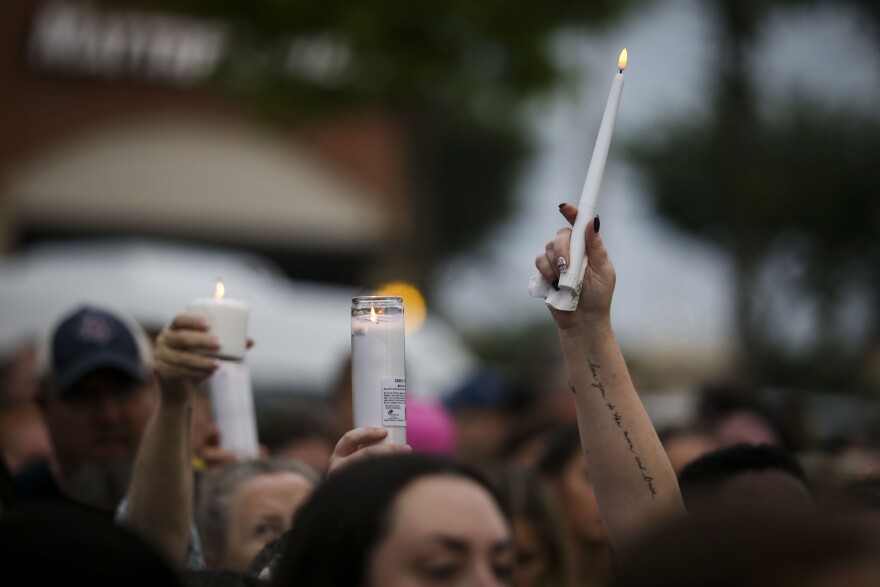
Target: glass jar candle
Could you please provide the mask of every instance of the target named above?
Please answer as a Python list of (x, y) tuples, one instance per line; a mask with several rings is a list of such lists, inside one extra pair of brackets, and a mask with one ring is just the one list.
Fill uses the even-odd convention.
[(353, 408), (355, 427), (369, 426), (384, 427), (389, 431), (384, 443), (406, 444), (405, 330), (403, 301), (401, 297), (360, 296), (352, 299), (351, 319)]

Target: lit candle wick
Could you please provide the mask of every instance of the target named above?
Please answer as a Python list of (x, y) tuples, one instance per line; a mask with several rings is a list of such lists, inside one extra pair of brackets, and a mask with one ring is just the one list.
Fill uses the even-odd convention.
[(218, 279), (216, 283), (214, 297), (217, 302), (222, 301), (225, 295), (225, 288), (221, 280)]
[(378, 319), (377, 315), (375, 311), (375, 308), (371, 307), (370, 312), (370, 320), (374, 323), (378, 323)]

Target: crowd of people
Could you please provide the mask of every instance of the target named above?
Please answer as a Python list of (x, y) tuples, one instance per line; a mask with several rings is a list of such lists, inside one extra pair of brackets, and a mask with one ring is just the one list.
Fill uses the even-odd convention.
[[(350, 373), (342, 372), (336, 394), (324, 404), (280, 402), (262, 413), (258, 428), (263, 455), (245, 460), (223, 449), (205, 383), (218, 367), (218, 344), (203, 317), (182, 313), (152, 337), (126, 315), (96, 306), (78, 306), (59, 318), (36, 350), (11, 359), (4, 370), (0, 424), (0, 575), (8, 585), (244, 585), (370, 587), (511, 585), (517, 587), (586, 587), (610, 585), (880, 585), (880, 481), (869, 444), (851, 439), (845, 466), (842, 450), (812, 450), (760, 399), (717, 389), (706, 392), (693, 426), (655, 431), (631, 378), (612, 328), (610, 314), (616, 274), (601, 237), (598, 217), (590, 222), (585, 236), (589, 262), (576, 312), (550, 311), (558, 331), (564, 363), (547, 361), (543, 379), (562, 383), (539, 398), (522, 393), (496, 376), (481, 373), (438, 402), (415, 398), (408, 406), (408, 445), (387, 444), (385, 428), (352, 427)], [(535, 260), (546, 283), (556, 283), (568, 257), (571, 229), (561, 229)], [(572, 224), (578, 209), (562, 204), (559, 211)]]

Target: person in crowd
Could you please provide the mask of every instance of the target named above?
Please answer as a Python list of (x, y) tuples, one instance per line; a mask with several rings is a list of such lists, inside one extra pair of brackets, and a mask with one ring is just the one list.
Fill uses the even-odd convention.
[(32, 342), (13, 346), (0, 361), (0, 456), (13, 474), (38, 463), (48, 461), (52, 452), (51, 443), (45, 421), (37, 401), (38, 390), (36, 370), (36, 347)]
[(20, 472), (14, 479), (16, 499), (19, 506), (50, 502), (86, 507), (110, 516), (125, 493), (142, 434), (158, 403), (158, 390), (151, 369), (152, 360), (149, 341), (140, 325), (122, 314), (91, 306), (82, 306), (64, 315), (54, 324), (39, 350), (38, 365), (40, 404), (44, 412), (53, 448), (53, 459)]
[(658, 436), (669, 459), (674, 472), (679, 475), (683, 468), (698, 458), (719, 448), (718, 442), (709, 434), (697, 428), (689, 427), (676, 428), (672, 427), (658, 432)]
[[(848, 529), (838, 534), (817, 526), (811, 509), (794, 505), (811, 503), (804, 484), (788, 471), (772, 470), (746, 473), (738, 478), (748, 485), (756, 478), (785, 495), (794, 507), (778, 508), (781, 519), (770, 519), (766, 510), (747, 509), (745, 514), (716, 492), (715, 506), (734, 511), (714, 520), (709, 511), (697, 516), (687, 516), (675, 474), (631, 381), (611, 327), (610, 307), (616, 276), (599, 234), (598, 216), (589, 223), (585, 236), (588, 263), (576, 310), (571, 313), (550, 309), (559, 333), (571, 390), (576, 402), (580, 438), (588, 470), (608, 539), (619, 561), (622, 572), (616, 584), (623, 586), (652, 584), (689, 585), (875, 585), (879, 579), (875, 545), (856, 538)], [(536, 258), (536, 266), (547, 284), (555, 284), (567, 266), (571, 231), (563, 228)], [(578, 210), (564, 203), (559, 209), (572, 224)]]
[(305, 463), (322, 475), (326, 473), (333, 450), (342, 432), (330, 408), (313, 401), (307, 402), (301, 399), (292, 400), (287, 397), (277, 397), (270, 400), (264, 399), (257, 414), (259, 438), (271, 457), (285, 459), (294, 459)]
[[(350, 430), (339, 440), (330, 459), (327, 475), (329, 476), (353, 463), (356, 463), (366, 458), (388, 455), (411, 453), (413, 449), (410, 445), (382, 444), (388, 433), (386, 429), (378, 427), (363, 427)], [(250, 572), (261, 577), (269, 578), (275, 570), (289, 540), (292, 531), (287, 531), (282, 536), (267, 543), (252, 559), (249, 568)]]
[(796, 450), (793, 437), (778, 410), (771, 409), (767, 402), (761, 400), (753, 391), (742, 389), (734, 385), (716, 384), (704, 386), (699, 393), (700, 397), (697, 409), (699, 421), (707, 427), (721, 447), (730, 446), (737, 444), (768, 444), (780, 446), (788, 450)]
[[(194, 396), (200, 383), (212, 375), (219, 365), (219, 361), (210, 355), (218, 350), (218, 340), (210, 334), (208, 324), (203, 317), (191, 314), (179, 314), (163, 329), (156, 342), (154, 371), (161, 391), (158, 409), (146, 428), (134, 469), (125, 507), (119, 517), (172, 560), (196, 570), (201, 569), (204, 563), (200, 540), (193, 528), (193, 497), (191, 409)], [(365, 456), (411, 450), (408, 445), (379, 445), (388, 433), (382, 428), (354, 429), (341, 438), (330, 460), (330, 469), (344, 466)]]
[(234, 464), (238, 459), (235, 454), (221, 446), (221, 431), (216, 421), (211, 397), (210, 388), (206, 385), (198, 385), (193, 393), (192, 406), (192, 420), (191, 424), (192, 434), (193, 469), (198, 475), (214, 468)]
[(201, 569), (204, 565), (198, 536), (193, 526), (194, 495), (192, 414), (192, 408), (197, 389), (221, 364), (211, 355), (219, 350), (219, 340), (209, 333), (209, 325), (203, 316), (182, 313), (161, 331), (156, 341), (154, 371), (160, 392), (158, 404), (145, 429), (124, 505), (117, 514), (117, 518), (137, 532), (170, 560), (193, 569)]
[(432, 456), (399, 454), (356, 459), (332, 472), (324, 483), (317, 488), (299, 511), (272, 579), (275, 586), (319, 586), (410, 587), (445, 585), (510, 585), (515, 567), (515, 550), (512, 533), (495, 494), (481, 477), (464, 466)]
[(471, 375), (456, 389), (443, 399), (445, 406), (452, 415), (456, 426), (456, 455), (467, 463), (483, 463), (490, 462), (499, 456), (514, 419), (514, 405), (517, 400), (517, 391), (501, 376), (489, 371), (483, 371)]
[(574, 586), (606, 585), (611, 575), (613, 560), (594, 488), (581, 447), (577, 426), (569, 425), (557, 430), (537, 465), (538, 470), (546, 481), (562, 512), (565, 547), (570, 556), (572, 567), (569, 575)]
[(526, 392), (529, 404), (519, 411), (518, 418), (527, 422), (538, 420), (557, 422), (572, 423), (576, 421), (575, 405), (569, 389), (562, 353), (555, 341), (552, 332), (534, 336), (522, 350), (516, 360), (516, 377)]
[(25, 399), (9, 401), (0, 405), (0, 456), (6, 463), (11, 471), (15, 473), (47, 461), (52, 457), (52, 445), (42, 411), (36, 401)]
[(731, 508), (748, 507), (774, 507), (812, 511), (813, 504), (802, 468), (796, 459), (778, 446), (741, 444), (724, 448), (707, 454), (692, 462), (681, 471), (679, 481), (685, 504), (690, 513), (701, 512), (724, 505)]
[[(734, 566), (750, 551), (726, 552), (723, 543), (708, 559), (712, 575), (692, 575), (700, 581), (671, 581), (657, 573), (645, 573), (645, 555), (651, 548), (664, 554), (654, 559), (660, 564), (677, 561), (668, 568), (674, 571), (687, 567), (687, 561), (701, 559), (700, 550), (694, 547), (704, 535), (724, 535), (729, 527), (716, 520), (704, 527), (707, 533), (697, 532), (695, 540), (662, 550), (655, 546), (666, 540), (667, 534), (657, 528), (661, 525), (702, 525), (712, 510), (708, 509), (699, 516), (685, 516), (684, 502), (674, 472), (631, 381), (611, 327), (610, 307), (616, 276), (598, 233), (598, 216), (589, 223), (585, 237), (589, 262), (575, 312), (550, 310), (560, 336), (570, 387), (576, 403), (580, 437), (591, 481), (608, 539), (624, 570), (635, 570), (638, 581), (623, 580), (621, 585), (658, 583), (684, 585), (806, 584), (797, 580), (784, 583), (773, 581), (773, 574), (759, 575), (766, 582), (724, 581), (720, 563), (723, 556)], [(765, 521), (754, 507), (760, 491), (761, 501), (787, 505), (778, 509), (782, 515), (797, 518), (814, 511), (801, 473), (783, 461), (791, 457), (769, 454), (767, 447), (749, 448), (749, 452), (764, 451), (765, 464), (752, 462), (732, 474), (725, 474), (705, 495), (707, 504), (737, 512), (751, 511), (759, 522)], [(536, 258), (536, 265), (547, 284), (555, 283), (566, 266), (571, 231), (563, 228)], [(810, 577), (811, 570), (830, 571), (838, 562), (846, 564), (841, 570), (854, 583), (814, 583), (819, 584), (876, 584), (876, 572), (859, 565), (866, 560), (863, 549), (856, 558), (830, 556), (813, 560), (799, 579)], [(785, 572), (798, 570), (788, 565), (800, 557), (811, 557), (808, 543), (801, 542), (803, 549), (791, 548), (792, 558), (780, 567)], [(749, 538), (763, 537), (755, 526), (741, 533), (743, 541), (733, 546), (747, 546)], [(559, 209), (572, 224), (578, 210), (564, 203)], [(771, 556), (776, 539), (761, 546), (762, 552)], [(682, 486), (687, 485), (688, 467), (682, 473)], [(690, 465), (699, 471), (701, 459)], [(871, 579), (861, 583), (854, 582), (869, 575)], [(834, 552), (848, 552), (845, 547)]]
[[(412, 445), (382, 444), (389, 434), (386, 429), (379, 427), (361, 427), (350, 430), (339, 439), (330, 458), (327, 474), (329, 476), (353, 463), (357, 463), (366, 458), (399, 454), (410, 454), (413, 450)], [(278, 538), (267, 543), (253, 559), (248, 570), (262, 577), (270, 577), (287, 545), (291, 532), (288, 531)]]
[(517, 425), (513, 427), (504, 443), (501, 454), (503, 460), (514, 463), (527, 468), (532, 468), (536, 466), (541, 457), (546, 451), (550, 442), (564, 421), (540, 416), (531, 418), (525, 418)]
[(264, 546), (290, 529), (294, 514), (318, 482), (317, 474), (306, 465), (292, 460), (262, 459), (239, 463), (216, 470), (207, 476), (196, 510), (195, 520), (201, 540), (203, 556), (208, 569), (239, 571), (247, 571), (252, 560)]
[[(570, 388), (575, 400), (580, 437), (590, 481), (601, 515), (608, 540), (618, 558), (625, 561), (628, 548), (649, 528), (665, 519), (684, 515), (685, 511), (675, 474), (632, 382), (611, 325), (610, 308), (617, 275), (599, 233), (600, 224), (597, 216), (589, 222), (584, 235), (588, 262), (576, 310), (569, 312), (549, 308), (560, 338)], [(563, 227), (535, 259), (536, 267), (548, 285), (557, 282), (568, 263), (571, 229)], [(560, 211), (572, 225), (577, 217), (577, 207), (562, 203)]]
[(674, 585), (678, 587), (836, 587), (868, 587), (880, 584), (880, 568), (876, 542), (858, 526), (848, 521), (786, 510), (748, 510), (717, 508), (701, 515), (667, 521), (649, 532), (632, 551), (637, 564), (622, 566), (616, 587), (640, 587), (646, 585)]
[[(825, 439), (820, 443), (815, 444), (798, 453), (798, 460), (804, 469), (805, 474), (810, 483), (811, 494), (818, 503), (835, 502), (839, 496), (840, 489), (850, 484), (854, 479), (871, 477), (866, 472), (880, 470), (880, 453), (873, 447), (866, 430), (852, 429), (845, 433), (838, 433)], [(872, 425), (868, 424), (868, 431)]]
[(37, 348), (33, 342), (29, 341), (9, 347), (0, 363), (0, 405), (22, 401), (32, 401), (36, 399), (39, 392), (36, 370), (37, 370)]
[(499, 497), (512, 529), (516, 548), (516, 556), (513, 575), (513, 587), (563, 587), (571, 584), (571, 567), (564, 545), (559, 513), (549, 491), (535, 471), (513, 464), (504, 464), (484, 469), (484, 473)]
[(95, 515), (84, 509), (54, 504), (18, 511), (0, 517), (0, 581), (4, 585), (20, 587), (42, 587), (64, 585), (79, 585), (93, 587), (181, 587), (179, 576), (166, 559), (133, 533), (112, 523), (111, 519)]

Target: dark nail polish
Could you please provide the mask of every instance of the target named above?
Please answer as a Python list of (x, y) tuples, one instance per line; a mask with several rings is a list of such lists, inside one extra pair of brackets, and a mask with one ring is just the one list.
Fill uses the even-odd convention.
[(562, 203), (560, 204), (559, 205), (559, 209), (561, 209), (568, 204), (566, 203)]
[(558, 288), (559, 280), (557, 279), (553, 281), (551, 285), (555, 291), (560, 291), (560, 290), (559, 286)]
[(600, 229), (600, 218), (598, 214), (594, 217), (594, 230), (597, 234), (598, 233)]

